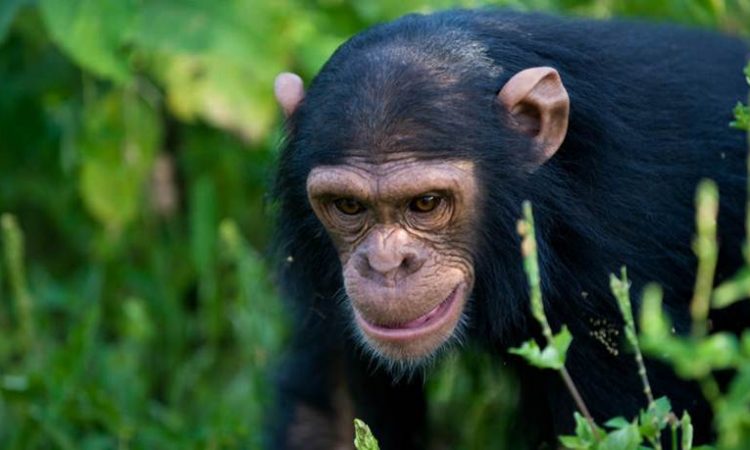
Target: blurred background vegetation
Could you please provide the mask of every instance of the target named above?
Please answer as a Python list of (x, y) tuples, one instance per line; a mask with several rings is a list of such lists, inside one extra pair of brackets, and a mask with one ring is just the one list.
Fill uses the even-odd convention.
[[(2, 253), (0, 260), (0, 449), (259, 448), (261, 425), (272, 401), (268, 378), (288, 332), (265, 257), (272, 224), (266, 194), (280, 137), (280, 115), (272, 99), (272, 78), (282, 70), (297, 71), (308, 82), (335, 48), (348, 37), (370, 25), (406, 14), (456, 6), (481, 6), (488, 2), (436, 0), (278, 0), (0, 0), (0, 214)], [(451, 356), (440, 365), (428, 384), (436, 448), (507, 448), (505, 430), (514, 413), (516, 397), (513, 381), (486, 358), (473, 353), (461, 360)], [(674, 21), (738, 33), (750, 33), (750, 0), (507, 0), (492, 4), (604, 18), (615, 15)]]

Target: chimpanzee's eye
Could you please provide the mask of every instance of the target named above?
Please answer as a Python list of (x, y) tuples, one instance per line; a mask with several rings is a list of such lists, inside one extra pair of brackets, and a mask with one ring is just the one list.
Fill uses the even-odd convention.
[(364, 207), (361, 203), (354, 199), (350, 198), (341, 198), (334, 201), (334, 206), (342, 213), (346, 215), (356, 215), (364, 211)]
[(440, 196), (432, 194), (428, 194), (413, 198), (409, 204), (409, 209), (414, 212), (421, 213), (426, 213), (431, 212), (437, 208), (440, 204), (442, 200)]

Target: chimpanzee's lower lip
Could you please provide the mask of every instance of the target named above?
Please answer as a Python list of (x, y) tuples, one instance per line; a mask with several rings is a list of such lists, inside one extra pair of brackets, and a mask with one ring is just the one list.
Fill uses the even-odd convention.
[(446, 298), (446, 299), (430, 311), (416, 319), (410, 321), (406, 323), (393, 326), (385, 326), (372, 323), (363, 318), (359, 311), (354, 309), (356, 319), (359, 325), (365, 332), (373, 337), (386, 340), (409, 340), (424, 334), (428, 334), (440, 327), (453, 316), (452, 311), (462, 303), (456, 300), (463, 297), (464, 293), (464, 284), (458, 284)]

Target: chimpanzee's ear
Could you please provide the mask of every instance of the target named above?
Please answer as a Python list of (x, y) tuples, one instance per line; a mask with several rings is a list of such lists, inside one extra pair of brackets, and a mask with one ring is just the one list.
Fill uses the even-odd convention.
[(285, 72), (277, 75), (274, 84), (274, 91), (276, 98), (286, 117), (289, 117), (296, 109), (304, 96), (304, 89), (302, 80), (297, 74)]
[(498, 98), (509, 112), (513, 122), (513, 126), (532, 137), (535, 142), (540, 153), (537, 160), (540, 165), (554, 155), (561, 145), (566, 135), (568, 125), (570, 102), (569, 97), (558, 73), (553, 67), (534, 67), (522, 71), (513, 76), (504, 86), (498, 94)]

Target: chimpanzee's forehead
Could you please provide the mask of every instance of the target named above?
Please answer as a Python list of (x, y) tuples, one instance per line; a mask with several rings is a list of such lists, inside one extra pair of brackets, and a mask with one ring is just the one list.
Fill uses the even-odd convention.
[[(472, 139), (477, 130), (488, 130), (477, 125), (481, 122), (498, 116), (492, 112), (496, 107), (499, 68), (472, 71), (447, 61), (427, 60), (416, 55), (421, 49), (412, 51), (401, 42), (398, 47), (376, 48), (352, 55), (353, 59), (337, 69), (322, 73), (311, 88), (306, 102), (309, 106), (300, 118), (300, 128), (315, 141), (325, 146), (337, 148), (354, 156), (365, 156), (375, 153), (432, 153), (460, 149), (462, 140)], [(489, 128), (497, 128), (494, 122)]]

